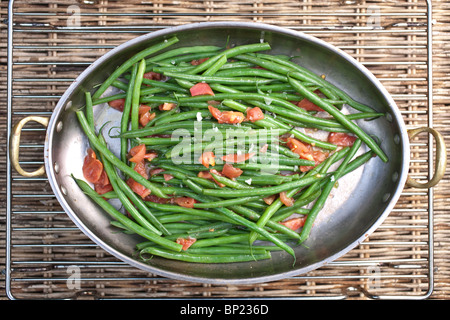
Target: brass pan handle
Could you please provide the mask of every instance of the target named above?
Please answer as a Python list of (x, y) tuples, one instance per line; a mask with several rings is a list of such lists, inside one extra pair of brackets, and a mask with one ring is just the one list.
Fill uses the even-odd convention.
[(420, 133), (425, 132), (431, 133), (436, 141), (436, 158), (434, 174), (432, 178), (428, 182), (420, 183), (413, 179), (408, 177), (406, 185), (410, 187), (421, 188), (430, 188), (436, 185), (443, 177), (445, 173), (447, 161), (447, 155), (445, 142), (443, 136), (439, 132), (434, 129), (427, 127), (422, 127), (420, 128), (408, 130), (408, 135), (410, 140)]
[(41, 124), (46, 127), (48, 127), (49, 119), (45, 117), (33, 116), (28, 116), (19, 121), (13, 128), (12, 133), (10, 139), (10, 154), (11, 162), (15, 170), (21, 175), (27, 177), (33, 177), (40, 176), (45, 174), (45, 169), (43, 165), (35, 171), (31, 172), (26, 171), (22, 169), (19, 163), (19, 150), (20, 144), (21, 132), (25, 124), (30, 121), (35, 121)]

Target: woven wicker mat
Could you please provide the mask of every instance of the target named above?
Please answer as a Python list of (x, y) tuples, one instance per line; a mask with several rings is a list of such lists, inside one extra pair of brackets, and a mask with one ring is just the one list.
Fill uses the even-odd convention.
[[(426, 1), (326, 1), (300, 0), (265, 1), (261, 0), (221, 1), (116, 1), (96, 0), (91, 1), (60, 0), (56, 1), (15, 1), (16, 22), (15, 43), (17, 48), (34, 45), (43, 47), (35, 50), (18, 49), (15, 57), (14, 77), (18, 79), (43, 78), (73, 79), (92, 61), (113, 47), (144, 32), (152, 31), (149, 26), (168, 26), (200, 21), (231, 20), (264, 22), (303, 29), (346, 50), (353, 56), (367, 65), (376, 76), (384, 79), (385, 86), (397, 99), (409, 127), (427, 125), (426, 55), (424, 51), (427, 38), (419, 31), (424, 29)], [(302, 277), (252, 285), (215, 285), (192, 283), (161, 278), (124, 265), (96, 246), (78, 230), (60, 208), (56, 199), (44, 196), (52, 191), (45, 179), (26, 182), (15, 179), (13, 194), (29, 194), (33, 197), (14, 198), (14, 209), (21, 212), (14, 217), (13, 230), (34, 229), (28, 232), (13, 232), (14, 279), (10, 291), (14, 299), (43, 298), (91, 298), (266, 297), (345, 297), (349, 299), (368, 299), (371, 294), (413, 297), (426, 295), (429, 285), (427, 237), (428, 211), (427, 192), (405, 194), (381, 228), (365, 242), (338, 260), (337, 264), (323, 267)], [(433, 1), (433, 65), (434, 127), (447, 137), (450, 109), (448, 105), (449, 79), (449, 4), (444, 1)], [(434, 262), (432, 299), (450, 299), (450, 217), (448, 213), (450, 194), (450, 182), (446, 176), (434, 190)], [(0, 133), (2, 150), (0, 173), (1, 186), (0, 237), (0, 270), (5, 271), (6, 218), (6, 158), (6, 85), (7, 0), (0, 2), (0, 62)], [(71, 81), (17, 82), (14, 86), (14, 95), (61, 95)], [(356, 36), (351, 27), (369, 24), (367, 10), (381, 13), (381, 20), (373, 19), (369, 23), (380, 23), (382, 27), (407, 28), (407, 33), (398, 32), (396, 36), (362, 32)], [(14, 100), (15, 111), (38, 112), (51, 111), (58, 99), (29, 98)], [(82, 272), (83, 281), (79, 290), (69, 288), (67, 282), (67, 265), (55, 266), (54, 261), (90, 262)], [(416, 160), (410, 170), (419, 177), (427, 170), (427, 153), (420, 138), (412, 154)], [(40, 164), (42, 148), (24, 148), (20, 157), (32, 167)], [(58, 32), (70, 23), (90, 28), (91, 32), (78, 33)], [(35, 144), (45, 133), (35, 128), (32, 135), (24, 133), (25, 138)], [(3, 271), (0, 280), (0, 298), (8, 299)], [(394, 49), (389, 47), (403, 43), (414, 44), (417, 49)], [(408, 63), (391, 65), (380, 63), (387, 60), (414, 61), (412, 68)], [(339, 26), (343, 32), (332, 29), (314, 32), (314, 26)], [(83, 45), (87, 49), (74, 56), (68, 46)], [(49, 261), (38, 265), (21, 265), (20, 261)], [(113, 33), (108, 31), (126, 26), (130, 32)], [(388, 81), (403, 76), (414, 78), (409, 81)], [(78, 62), (54, 66), (44, 62)], [(421, 13), (406, 18), (397, 12)], [(347, 266), (348, 261), (361, 261), (361, 265)], [(129, 11), (137, 15), (110, 15)], [(382, 272), (381, 277), (371, 277), (372, 272)], [(33, 32), (34, 28), (47, 30), (47, 32)], [(389, 227), (407, 225), (403, 230)], [(408, 260), (405, 265), (391, 262)], [(80, 21), (72, 15), (82, 13)], [(383, 48), (370, 51), (371, 45)], [(30, 208), (41, 213), (26, 213)], [(60, 244), (76, 244), (72, 246), (57, 246)], [(298, 16), (286, 15), (298, 11)], [(369, 281), (379, 281), (376, 286)], [(21, 116), (17, 113), (12, 121)]]

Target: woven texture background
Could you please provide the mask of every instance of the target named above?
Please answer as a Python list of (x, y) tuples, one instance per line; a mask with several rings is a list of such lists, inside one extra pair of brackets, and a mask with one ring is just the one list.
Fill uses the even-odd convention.
[[(17, 65), (14, 70), (16, 77), (27, 78), (70, 79), (78, 74), (92, 61), (115, 46), (143, 32), (153, 30), (148, 26), (162, 27), (201, 21), (231, 20), (264, 22), (289, 27), (307, 27), (324, 25), (355, 26), (366, 24), (364, 12), (371, 6), (377, 6), (384, 14), (382, 24), (386, 26), (407, 22), (389, 13), (409, 10), (423, 13), (427, 10), (425, 1), (267, 1), (260, 0), (226, 1), (126, 1), (88, 1), (59, 1), (15, 1), (15, 8), (22, 13), (33, 12), (54, 13), (56, 15), (16, 16), (14, 22), (23, 25), (25, 32), (16, 35), (15, 43), (19, 46), (34, 45), (64, 45), (102, 46), (106, 48), (80, 51), (75, 64), (53, 66), (44, 64), (37, 66)], [(427, 289), (426, 264), (422, 261), (427, 258), (426, 245), (403, 245), (384, 247), (382, 243), (385, 239), (400, 243), (427, 243), (427, 231), (412, 227), (401, 232), (394, 232), (387, 228), (377, 230), (370, 238), (374, 245), (362, 244), (340, 259), (343, 265), (324, 267), (310, 273), (307, 279), (289, 279), (256, 285), (222, 286), (184, 282), (161, 278), (115, 263), (116, 259), (97, 247), (76, 229), (59, 233), (28, 233), (26, 238), (14, 239), (15, 243), (28, 244), (39, 242), (44, 244), (77, 243), (77, 247), (61, 248), (54, 246), (35, 248), (31, 246), (15, 250), (14, 260), (30, 259), (49, 261), (64, 259), (98, 261), (104, 265), (83, 270), (83, 290), (75, 292), (68, 290), (65, 281), (31, 282), (17, 282), (12, 289), (16, 298), (44, 298), (110, 297), (127, 298), (172, 297), (279, 297), (344, 295), (354, 299), (367, 299), (363, 291), (367, 284), (367, 268), (347, 268), (344, 262), (359, 259), (415, 259), (419, 267), (404, 271), (392, 270), (392, 279), (383, 280), (383, 289), (376, 294), (423, 295)], [(368, 62), (369, 68), (377, 77), (385, 79), (384, 84), (392, 94), (399, 96), (414, 93), (427, 94), (426, 83), (420, 79), (426, 78), (426, 60), (422, 49), (417, 49), (417, 58), (412, 69), (408, 64), (389, 66), (375, 63), (391, 58), (397, 61), (414, 59), (414, 51), (406, 56), (401, 49), (394, 50), (382, 49), (368, 53), (355, 47), (362, 45), (391, 45), (413, 40), (421, 46), (427, 44), (423, 35), (399, 35), (394, 37), (367, 33), (358, 34), (317, 32), (317, 36), (331, 43), (347, 47), (347, 51), (361, 62)], [(450, 87), (449, 75), (450, 69), (450, 5), (444, 1), (433, 1), (433, 112), (434, 127), (445, 136), (448, 144), (450, 113), (448, 94)], [(434, 290), (430, 299), (450, 299), (450, 293), (450, 182), (447, 175), (434, 189)], [(5, 269), (6, 219), (6, 123), (7, 1), (0, 0), (0, 141), (0, 271)], [(15, 227), (73, 227), (67, 216), (60, 211), (56, 198), (17, 199), (14, 206), (26, 209), (29, 205), (40, 211), (51, 211), (44, 217), (24, 214), (15, 222)], [(428, 207), (426, 197), (414, 194), (402, 198), (397, 205), (398, 213), (389, 216), (385, 224), (393, 225), (416, 219), (418, 226), (427, 222), (426, 213), (408, 212), (409, 207), (425, 212)], [(72, 5), (93, 15), (82, 16), (81, 25), (91, 27), (94, 32), (69, 34), (55, 32), (33, 33), (33, 28), (64, 28), (68, 22), (67, 8)], [(426, 126), (427, 99), (399, 99), (399, 106), (405, 113), (405, 121), (409, 127)], [(69, 50), (49, 50), (19, 51), (15, 59), (22, 62), (74, 61)], [(49, 81), (38, 85), (19, 81), (14, 87), (17, 93), (27, 95), (30, 84), (34, 86), (34, 94), (61, 95), (71, 81)], [(23, 267), (14, 276), (61, 278), (68, 277), (65, 269)], [(24, 99), (19, 107), (31, 111), (52, 110), (58, 99)], [(47, 182), (38, 184), (16, 183), (14, 192), (41, 195), (51, 191)], [(413, 162), (411, 171), (419, 176), (427, 170), (427, 162)], [(127, 12), (141, 14), (144, 6), (149, 16), (126, 17), (106, 14)], [(427, 159), (427, 151), (419, 145), (411, 154), (417, 159)], [(0, 299), (7, 299), (4, 271), (0, 275)], [(36, 160), (36, 149), (23, 150), (23, 159)], [(419, 79), (405, 83), (401, 81), (388, 81), (403, 75)], [(109, 28), (120, 28), (125, 26), (132, 32), (108, 33)], [(323, 280), (329, 275), (334, 275), (337, 269), (343, 275), (342, 279)], [(317, 13), (313, 15), (284, 16), (280, 14), (293, 12)], [(115, 276), (122, 276), (132, 280), (115, 281)], [(333, 12), (341, 13), (339, 17), (333, 18)], [(348, 288), (362, 288), (352, 293)], [(424, 18), (417, 18), (420, 24)], [(27, 25), (31, 20), (35, 25)]]

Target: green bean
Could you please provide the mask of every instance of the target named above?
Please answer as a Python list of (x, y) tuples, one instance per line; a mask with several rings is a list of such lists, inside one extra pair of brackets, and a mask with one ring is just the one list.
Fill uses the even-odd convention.
[(86, 93), (85, 91), (86, 109), (86, 118), (88, 123), (91, 128), (91, 130), (95, 132), (95, 123), (93, 111), (93, 106), (91, 94), (88, 90)]
[(123, 191), (119, 185), (119, 181), (123, 181), (118, 177), (116, 172), (107, 159), (102, 155), (102, 162), (111, 184), (112, 184), (113, 188), (117, 195), (120, 201), (124, 207), (130, 214), (135, 220), (135, 221), (143, 227), (159, 235), (163, 233), (159, 230), (141, 215), (141, 212), (136, 209), (128, 198)]
[(211, 76), (215, 74), (227, 61), (227, 57), (224, 53), (220, 58), (206, 70), (203, 73), (204, 76)]
[(233, 225), (232, 223), (224, 222), (218, 221), (220, 222), (216, 222), (195, 228), (188, 231), (188, 233), (193, 233), (205, 231), (215, 230), (228, 229), (229, 229), (234, 226)]
[(207, 202), (201, 203), (196, 203), (194, 204), (194, 208), (206, 208), (208, 209), (222, 207), (226, 207), (239, 204), (244, 204), (254, 200), (260, 200), (261, 198), (260, 196), (256, 196), (252, 197), (251, 196), (247, 197), (243, 197), (236, 199), (228, 199), (224, 200)]
[(113, 82), (115, 80), (131, 67), (132, 65), (148, 56), (166, 48), (170, 46), (179, 41), (178, 37), (173, 37), (162, 41), (162, 42), (145, 49), (137, 53), (127, 60), (121, 65), (116, 69), (114, 71), (101, 85), (94, 94), (92, 98), (93, 100), (97, 100), (106, 90)]
[(305, 88), (302, 83), (292, 78), (288, 78), (291, 84), (299, 93), (303, 95), (309, 100), (317, 105), (326, 111), (330, 114), (339, 122), (362, 140), (370, 148), (378, 155), (383, 162), (387, 162), (388, 158), (384, 152), (376, 142), (366, 133), (354, 123), (346, 118), (338, 109), (319, 98), (316, 94), (312, 93)]
[(154, 215), (145, 204), (143, 200), (133, 192), (131, 188), (126, 184), (126, 182), (121, 179), (117, 179), (117, 184), (118, 182), (119, 187), (131, 201), (139, 210), (145, 217), (148, 220), (159, 230), (166, 235), (170, 234), (161, 221), (157, 218)]
[(304, 242), (308, 237), (312, 228), (314, 222), (318, 214), (324, 206), (327, 199), (332, 189), (335, 185), (337, 180), (342, 176), (345, 171), (345, 168), (352, 158), (356, 153), (361, 145), (362, 141), (363, 140), (357, 139), (346, 156), (336, 172), (329, 177), (327, 182), (319, 197), (311, 209), (306, 219), (303, 227), (300, 234), (300, 243)]
[[(205, 54), (209, 55), (220, 50), (222, 47), (208, 45), (206, 46), (190, 46), (173, 49), (157, 55), (146, 60), (147, 63), (164, 62), (166, 61), (172, 63), (172, 62), (176, 63), (182, 61), (189, 61), (193, 60), (192, 55)], [(187, 58), (189, 60), (183, 60)]]
[(209, 196), (213, 196), (218, 195), (221, 197), (229, 198), (232, 197), (240, 197), (260, 195), (267, 195), (276, 194), (285, 191), (290, 190), (297, 187), (304, 187), (324, 178), (325, 177), (318, 175), (313, 176), (305, 178), (301, 178), (295, 181), (287, 182), (277, 186), (259, 188), (247, 189), (232, 189), (222, 190), (218, 191), (214, 189), (203, 189), (203, 194)]
[(98, 139), (89, 127), (86, 120), (84, 113), (81, 111), (76, 111), (76, 115), (83, 130), (90, 142), (100, 153), (104, 155), (107, 160), (117, 167), (123, 172), (132, 178), (137, 182), (141, 184), (150, 190), (153, 194), (163, 198), (167, 198), (167, 195), (162, 192), (158, 186), (152, 183), (143, 177), (137, 172), (130, 167), (115, 156), (109, 149), (102, 145)]
[(242, 78), (226, 77), (209, 76), (201, 75), (195, 75), (187, 73), (164, 72), (164, 75), (171, 78), (185, 80), (195, 82), (205, 82), (209, 84), (212, 83), (217, 83), (229, 85), (236, 85), (257, 84), (261, 84), (268, 83), (273, 81), (272, 79), (258, 78), (254, 78), (248, 77), (249, 78), (240, 77)]
[(231, 254), (227, 255), (223, 254), (215, 254), (211, 255), (201, 254), (192, 254), (185, 252), (174, 253), (174, 252), (166, 250), (153, 247), (147, 247), (141, 250), (141, 254), (145, 254), (145, 253), (163, 257), (168, 259), (184, 261), (188, 262), (205, 263), (230, 263), (235, 262), (254, 261), (271, 258), (270, 251), (263, 254), (247, 254), (249, 255), (241, 254)]
[(196, 119), (200, 118), (209, 117), (211, 116), (211, 113), (207, 110), (197, 110), (193, 111), (188, 111), (179, 113), (170, 117), (166, 117), (155, 122), (155, 126), (158, 126), (167, 123), (175, 122), (185, 120), (192, 119)]
[[(128, 138), (132, 138), (143, 137), (162, 133), (171, 131), (175, 129), (182, 129), (193, 130), (197, 127), (199, 130), (204, 129), (216, 128), (221, 129), (235, 129), (236, 126), (229, 124), (222, 124), (210, 122), (202, 121), (203, 122), (197, 121), (183, 121), (175, 123), (169, 123), (156, 127), (147, 127), (142, 129), (134, 130), (130, 130), (126, 132), (122, 132), (119, 137)], [(241, 129), (249, 130), (253, 129), (250, 127), (241, 127)]]
[(266, 250), (262, 248), (240, 248), (226, 247), (228, 246), (222, 247), (217, 246), (215, 247), (193, 248), (189, 248), (186, 253), (197, 254), (210, 254), (214, 255), (221, 254), (225, 254), (229, 255), (236, 254), (245, 254), (249, 255), (254, 254), (265, 254)]
[(238, 46), (228, 49), (227, 49), (197, 66), (192, 70), (188, 72), (191, 74), (197, 74), (209, 68), (214, 64), (224, 55), (229, 59), (237, 55), (254, 52), (262, 51), (272, 49), (268, 43), (254, 43), (256, 44), (242, 45)]
[(158, 235), (157, 234), (142, 227), (141, 226), (125, 216), (107, 201), (100, 196), (84, 181), (73, 177), (73, 178), (77, 184), (82, 190), (88, 196), (101, 207), (110, 215), (116, 220), (123, 224), (126, 228), (155, 243), (174, 251), (178, 252), (182, 250), (182, 245), (176, 243)]
[(144, 73), (145, 71), (145, 61), (144, 59), (140, 61), (137, 72), (133, 89), (132, 94), (131, 118), (131, 130), (137, 130), (139, 127), (139, 117), (140, 95), (140, 90)]
[(279, 80), (285, 82), (287, 82), (287, 77), (271, 71), (261, 69), (251, 68), (237, 68), (235, 69), (223, 70), (216, 73), (217, 76), (228, 77), (241, 77), (252, 76)]
[(233, 223), (235, 223), (234, 221), (228, 218), (214, 212), (211, 212), (206, 210), (202, 210), (191, 208), (182, 207), (177, 205), (165, 204), (161, 204), (148, 201), (146, 203), (147, 206), (166, 212), (177, 212), (189, 214), (215, 220)]
[[(285, 226), (279, 223), (269, 220), (266, 223), (267, 227), (268, 227), (295, 239), (300, 239), (300, 235), (296, 232)], [(232, 206), (231, 209), (245, 216), (254, 221), (260, 219), (261, 215), (251, 209), (240, 206)], [(257, 238), (257, 234), (256, 236), (255, 240)]]
[[(187, 89), (181, 87), (175, 84), (169, 83), (167, 82), (143, 78), (142, 83), (146, 85), (150, 85), (155, 88), (159, 88), (176, 92), (185, 93), (189, 93)], [(144, 93), (146, 92), (145, 90)]]
[[(135, 85), (135, 82), (138, 70), (138, 65), (134, 64), (132, 68), (131, 77), (128, 86), (128, 90), (125, 99), (123, 113), (122, 111), (121, 125), (120, 127), (122, 132), (128, 130), (130, 113), (131, 112), (133, 95), (133, 89)], [(128, 139), (121, 138), (121, 160), (125, 163), (127, 163), (128, 143)]]

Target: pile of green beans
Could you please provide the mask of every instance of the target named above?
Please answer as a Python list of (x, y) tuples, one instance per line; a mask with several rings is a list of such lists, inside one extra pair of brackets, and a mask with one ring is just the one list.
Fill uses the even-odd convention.
[[(86, 91), (86, 106), (75, 113), (93, 149), (102, 163), (114, 190), (100, 196), (90, 184), (80, 177), (74, 179), (81, 189), (112, 217), (111, 225), (125, 232), (138, 234), (144, 239), (135, 247), (143, 261), (154, 256), (197, 263), (227, 263), (271, 259), (273, 251), (283, 251), (295, 258), (295, 246), (301, 245), (308, 237), (315, 219), (323, 207), (337, 180), (361, 166), (377, 155), (383, 162), (389, 159), (373, 138), (359, 127), (356, 120), (373, 120), (384, 115), (354, 100), (341, 90), (285, 56), (271, 55), (269, 43), (241, 45), (226, 49), (214, 46), (192, 46), (172, 48), (180, 39), (173, 37), (135, 54), (116, 69), (93, 93)], [(104, 132), (96, 132), (94, 108), (109, 107), (104, 104), (117, 99), (125, 99), (124, 108), (121, 114), (119, 134), (107, 133), (120, 142), (120, 154), (114, 154), (105, 142)], [(212, 105), (222, 112), (240, 112), (245, 115), (249, 108), (259, 107), (264, 113), (264, 118), (253, 122), (247, 120), (238, 124), (220, 123), (211, 114), (208, 105)], [(320, 163), (302, 158), (286, 146), (286, 136), (292, 137), (328, 154), (328, 158)], [(156, 158), (146, 162), (147, 172), (158, 172), (146, 178), (139, 174), (129, 160), (128, 152), (133, 146), (146, 145), (146, 150), (157, 154)], [(318, 131), (347, 133), (357, 137), (352, 146), (344, 147), (316, 138), (306, 132)], [(231, 154), (252, 154), (247, 160), (232, 164), (234, 168), (242, 170), (242, 174), (234, 179), (221, 175), (226, 163), (219, 155)], [(139, 125), (139, 107), (143, 104), (150, 106), (155, 116), (146, 126)], [(305, 98), (324, 109), (325, 116), (299, 108), (296, 103)], [(189, 90), (196, 83), (207, 83), (215, 94), (192, 96)], [(151, 191), (151, 196), (142, 198), (125, 182), (129, 177)], [(293, 216), (305, 216), (305, 225), (294, 231), (281, 223)], [(215, 163), (207, 167), (198, 158), (206, 151), (212, 151), (216, 154)], [(181, 197), (195, 200), (191, 206), (178, 205), (175, 200)], [(162, 75), (162, 80), (152, 80), (144, 77), (149, 71)], [(109, 199), (119, 199), (125, 214), (110, 204)], [(158, 108), (162, 103), (172, 103), (176, 107), (168, 112)], [(109, 87), (115, 87), (120, 93), (108, 96), (104, 94)], [(188, 248), (184, 248), (179, 239), (193, 240)], [(281, 197), (282, 193), (294, 202), (289, 206)], [(345, 104), (353, 111), (345, 115), (341, 109)], [(369, 151), (356, 155), (363, 146), (367, 146)], [(191, 64), (193, 59), (205, 59), (199, 64)], [(210, 174), (210, 179), (200, 174), (206, 171)]]

